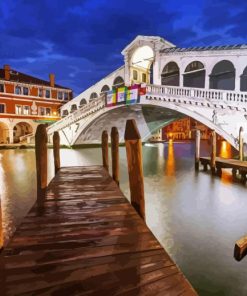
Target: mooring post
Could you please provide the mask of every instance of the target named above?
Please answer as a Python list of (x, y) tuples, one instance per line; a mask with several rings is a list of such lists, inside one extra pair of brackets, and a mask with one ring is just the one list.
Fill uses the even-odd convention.
[(200, 130), (197, 129), (195, 135), (195, 145), (196, 143), (195, 147), (196, 145), (195, 150), (195, 170), (198, 171), (199, 169), (200, 153)]
[(44, 124), (40, 124), (37, 128), (35, 136), (35, 144), (36, 164), (37, 184), (37, 199), (42, 198), (44, 197), (47, 186), (47, 134), (46, 127)]
[(214, 174), (215, 174), (216, 170), (216, 132), (213, 130), (211, 134), (211, 173)]
[(60, 139), (59, 132), (57, 131), (55, 131), (53, 135), (53, 148), (54, 162), (55, 170), (55, 174), (59, 171), (60, 167)]
[(111, 146), (112, 164), (112, 175), (113, 179), (119, 186), (119, 135), (118, 130), (116, 127), (112, 127), (111, 132)]
[(2, 213), (1, 198), (0, 201), (0, 253), (3, 247), (3, 243), (4, 239), (3, 238), (3, 228), (2, 217)]
[(243, 149), (243, 127), (240, 127), (239, 132), (239, 160), (242, 161), (244, 160)]
[(108, 148), (108, 134), (106, 130), (105, 129), (102, 133), (102, 154), (103, 166), (108, 172), (109, 170), (109, 165)]
[(142, 145), (141, 138), (134, 119), (130, 119), (132, 120), (127, 120), (126, 124), (125, 133), (125, 141), (127, 158), (129, 178), (130, 190), (131, 199), (131, 203), (141, 217), (145, 220), (145, 211), (144, 188), (143, 174), (142, 157)]

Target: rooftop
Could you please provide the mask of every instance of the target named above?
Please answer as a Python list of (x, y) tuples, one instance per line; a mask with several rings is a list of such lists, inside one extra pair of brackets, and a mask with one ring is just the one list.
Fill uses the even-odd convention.
[[(17, 82), (29, 84), (33, 84), (50, 87), (50, 82), (45, 80), (44, 80), (31, 76), (12, 69), (10, 71), (10, 79), (8, 80), (5, 79), (5, 71), (4, 69), (0, 69), (0, 79), (3, 80), (15, 82)], [(58, 88), (71, 90), (71, 89), (66, 87), (55, 84), (54, 88)]]
[(164, 53), (181, 52), (197, 51), (220, 50), (224, 50), (241, 49), (247, 49), (247, 44), (239, 44), (235, 45), (231, 45), (215, 46), (205, 46), (197, 47), (181, 48), (177, 47), (167, 48), (160, 51), (160, 52)]

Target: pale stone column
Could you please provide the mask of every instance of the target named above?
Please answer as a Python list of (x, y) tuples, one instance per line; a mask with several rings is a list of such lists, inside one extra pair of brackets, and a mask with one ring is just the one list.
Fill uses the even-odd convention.
[(8, 132), (9, 136), (8, 134), (9, 138), (9, 144), (13, 144), (14, 142), (14, 134), (13, 136), (14, 130), (13, 129), (9, 129)]

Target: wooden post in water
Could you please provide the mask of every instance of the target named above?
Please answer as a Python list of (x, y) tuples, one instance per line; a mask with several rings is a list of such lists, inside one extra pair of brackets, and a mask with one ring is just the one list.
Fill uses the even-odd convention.
[(37, 128), (35, 136), (35, 144), (36, 164), (37, 184), (37, 199), (42, 198), (44, 197), (47, 186), (47, 134), (46, 127), (44, 124), (40, 124)]
[(105, 129), (102, 133), (102, 154), (103, 166), (108, 172), (109, 170), (109, 165), (108, 148), (108, 134), (106, 130)]
[(3, 247), (3, 241), (4, 243), (3, 234), (3, 228), (2, 217), (2, 213), (1, 198), (0, 201), (0, 253)]
[(54, 162), (55, 170), (55, 174), (59, 171), (60, 167), (60, 139), (59, 132), (57, 131), (55, 131), (53, 135), (53, 148)]
[(116, 127), (112, 127), (111, 132), (111, 146), (112, 164), (112, 173), (113, 181), (114, 179), (119, 186), (119, 135), (118, 130)]
[(242, 161), (244, 160), (243, 149), (243, 127), (240, 127), (239, 132), (239, 160)]
[(200, 130), (197, 129), (195, 133), (195, 144), (196, 142), (195, 149), (195, 170), (198, 171), (199, 169), (200, 153)]
[(145, 211), (144, 188), (143, 174), (142, 159), (142, 145), (141, 138), (134, 119), (130, 119), (132, 120), (127, 120), (126, 124), (125, 133), (125, 140), (127, 159), (128, 165), (129, 181), (130, 187), (131, 203), (141, 217), (145, 220)]
[(213, 130), (211, 134), (211, 173), (214, 174), (215, 174), (216, 170), (216, 132)]

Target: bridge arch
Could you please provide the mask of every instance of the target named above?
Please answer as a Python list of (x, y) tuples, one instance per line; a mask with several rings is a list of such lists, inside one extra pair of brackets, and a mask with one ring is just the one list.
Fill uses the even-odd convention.
[(183, 74), (183, 86), (186, 87), (201, 88), (205, 88), (205, 80), (206, 72), (205, 67), (203, 63), (199, 61), (193, 61), (187, 65)]
[(87, 102), (85, 98), (82, 98), (80, 101), (80, 107), (87, 104)]
[(222, 60), (217, 63), (214, 66), (210, 75), (209, 74), (210, 79), (210, 83), (209, 88), (212, 89), (231, 90), (235, 90), (235, 81), (236, 71), (234, 65), (231, 61), (227, 60)]
[(101, 89), (101, 94), (103, 94), (108, 91), (110, 90), (110, 88), (106, 83)]
[(77, 110), (77, 105), (76, 104), (72, 104), (70, 110), (71, 113)]
[(246, 92), (247, 90), (247, 65), (243, 71), (242, 75), (240, 77), (240, 91), (242, 91)]
[(113, 89), (116, 88), (121, 87), (125, 85), (124, 80), (121, 76), (118, 76), (114, 79), (112, 87)]
[(179, 86), (180, 84), (180, 71), (179, 67), (176, 62), (170, 61), (172, 62), (167, 63), (164, 67), (161, 74), (161, 83), (162, 85), (175, 86)]
[(62, 112), (62, 117), (66, 117), (65, 116), (69, 115), (69, 111), (66, 109), (65, 108)]
[(91, 93), (91, 94), (89, 98), (89, 102), (93, 101), (93, 100), (98, 98), (98, 94), (95, 92)]

